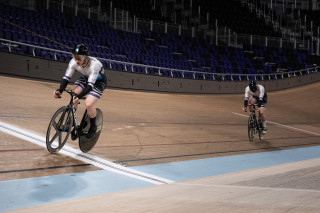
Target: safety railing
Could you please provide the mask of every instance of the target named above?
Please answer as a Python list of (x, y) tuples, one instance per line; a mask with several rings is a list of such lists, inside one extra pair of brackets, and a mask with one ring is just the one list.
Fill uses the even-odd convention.
[[(208, 80), (229, 81), (238, 81), (261, 80), (274, 80), (288, 78), (297, 76), (308, 75), (320, 71), (320, 66), (313, 67), (311, 68), (292, 71), (280, 71), (273, 73), (248, 74), (236, 73), (217, 73), (212, 70), (208, 68), (206, 71), (188, 70), (154, 66), (150, 65), (140, 64), (116, 60), (104, 58), (96, 57), (98, 59), (102, 61), (107, 69), (120, 70), (128, 72), (145, 74), (150, 75), (162, 76), (179, 78), (190, 79)], [(36, 49), (49, 51), (53, 54), (54, 58), (52, 60), (58, 60), (57, 54), (66, 54), (71, 56), (71, 52), (38, 46), (4, 39), (0, 38), (0, 46), (2, 46), (1, 51), (5, 48), (7, 52), (16, 53), (16, 49), (21, 45), (27, 46), (32, 48), (32, 56), (37, 57), (43, 57), (36, 54)]]

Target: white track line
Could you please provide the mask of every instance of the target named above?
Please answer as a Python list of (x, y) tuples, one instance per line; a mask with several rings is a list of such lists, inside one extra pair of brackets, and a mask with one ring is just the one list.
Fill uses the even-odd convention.
[(250, 186), (231, 185), (226, 185), (206, 184), (202, 184), (184, 183), (176, 182), (172, 184), (178, 185), (189, 186), (209, 187), (219, 188), (231, 188), (246, 189), (250, 189), (265, 190), (280, 191), (284, 191), (303, 192), (313, 192), (320, 193), (320, 190), (307, 189), (303, 189), (285, 188), (268, 187)]
[[(164, 184), (171, 183), (174, 181), (163, 178), (149, 174), (141, 172), (119, 165), (93, 155), (87, 153), (83, 153), (79, 150), (70, 147), (65, 145), (60, 151), (60, 153), (73, 158), (93, 165), (99, 168), (121, 174), (135, 178), (141, 180), (155, 184)], [(15, 126), (0, 122), (0, 130), (6, 133), (38, 145), (46, 148), (46, 140), (45, 138), (35, 134), (27, 131)]]
[[(292, 129), (303, 132), (311, 134), (318, 136), (320, 136), (320, 134), (305, 130), (293, 127), (286, 125), (281, 124), (279, 123), (268, 121), (266, 122), (269, 123), (281, 126), (287, 128)], [(241, 114), (233, 112), (232, 113), (234, 114), (246, 117), (250, 117), (247, 115)]]

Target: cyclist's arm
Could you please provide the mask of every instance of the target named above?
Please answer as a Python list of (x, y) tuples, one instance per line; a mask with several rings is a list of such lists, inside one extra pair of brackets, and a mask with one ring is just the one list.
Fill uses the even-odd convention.
[(248, 101), (249, 97), (249, 90), (250, 90), (248, 86), (247, 86), (245, 90), (245, 95), (244, 100), (243, 111), (246, 112), (247, 112)]
[(71, 58), (71, 60), (68, 65), (68, 67), (65, 73), (65, 76), (62, 78), (59, 89), (56, 91), (59, 91), (61, 95), (62, 93), (67, 86), (70, 80), (70, 79), (73, 75), (75, 71), (75, 67), (76, 63), (73, 58), (72, 60)]
[(86, 95), (92, 90), (93, 86), (92, 87), (89, 83), (82, 91), (81, 93), (77, 95), (78, 96), (76, 97), (80, 99)]
[(62, 94), (64, 90), (67, 86), (69, 82), (69, 81), (63, 78), (60, 84), (59, 90), (58, 88), (57, 91), (61, 94)]
[(244, 100), (244, 107), (246, 108), (248, 105), (248, 100)]

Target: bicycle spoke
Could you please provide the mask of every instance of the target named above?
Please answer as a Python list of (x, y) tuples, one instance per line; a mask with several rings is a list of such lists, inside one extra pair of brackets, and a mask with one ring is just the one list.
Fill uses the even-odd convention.
[(61, 144), (62, 140), (62, 134), (63, 133), (59, 132), (59, 147), (60, 147), (62, 143)]
[(56, 131), (55, 135), (53, 137), (50, 141), (50, 143), (51, 145), (60, 133), (61, 136), (60, 131)]
[(73, 115), (66, 117), (70, 111), (67, 107), (60, 107), (53, 116), (49, 124), (46, 136), (46, 142), (47, 148), (50, 153), (57, 153), (65, 144), (66, 143), (71, 131), (71, 128), (73, 124)]
[(59, 120), (62, 124), (62, 120), (63, 121), (65, 117), (66, 111), (64, 111)]
[(53, 127), (57, 132), (58, 130), (57, 123), (55, 121), (51, 123)]

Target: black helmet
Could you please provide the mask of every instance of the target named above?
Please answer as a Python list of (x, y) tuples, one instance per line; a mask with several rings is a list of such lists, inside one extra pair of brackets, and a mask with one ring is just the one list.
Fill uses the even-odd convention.
[(83, 44), (80, 44), (78, 45), (73, 49), (72, 54), (77, 55), (83, 55), (88, 56), (89, 54), (87, 46)]
[(249, 86), (249, 87), (252, 92), (256, 92), (257, 88), (256, 82), (254, 81), (250, 81)]

